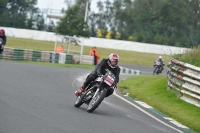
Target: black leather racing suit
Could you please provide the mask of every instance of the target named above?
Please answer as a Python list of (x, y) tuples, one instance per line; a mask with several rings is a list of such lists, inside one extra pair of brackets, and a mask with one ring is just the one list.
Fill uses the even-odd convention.
[(7, 38), (4, 34), (4, 36), (0, 36), (0, 37), (3, 41), (3, 45), (5, 46), (6, 44)]
[[(104, 69), (107, 69), (111, 71), (115, 76), (116, 80), (115, 81), (115, 86), (119, 81), (120, 68), (117, 66), (115, 68), (111, 68), (108, 64), (107, 61), (108, 63), (108, 59), (103, 59), (96, 67), (94, 71), (93, 71), (87, 76), (86, 81), (85, 80), (83, 87), (81, 88), (85, 89), (85, 87), (87, 87), (91, 82), (97, 78), (99, 74), (103, 74), (104, 75), (106, 74), (106, 70)], [(106, 96), (106, 97), (112, 94), (114, 90), (113, 89), (109, 89), (109, 91)]]
[[(5, 46), (6, 44), (7, 38), (4, 34), (4, 36), (0, 36), (0, 37), (3, 41), (3, 45)], [(1, 49), (0, 47), (0, 54), (3, 50), (2, 47)]]
[(158, 63), (159, 61), (161, 65), (161, 69), (160, 72), (161, 74), (164, 68), (164, 66), (165, 64), (163, 59), (157, 59)]

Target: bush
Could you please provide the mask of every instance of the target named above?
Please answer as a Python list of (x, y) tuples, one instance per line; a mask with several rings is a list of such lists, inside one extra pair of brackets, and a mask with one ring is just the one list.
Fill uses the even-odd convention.
[(173, 55), (173, 59), (174, 58), (183, 62), (185, 62), (189, 64), (196, 65), (194, 66), (200, 67), (200, 45), (197, 46), (185, 51), (185, 53), (180, 56), (181, 55)]

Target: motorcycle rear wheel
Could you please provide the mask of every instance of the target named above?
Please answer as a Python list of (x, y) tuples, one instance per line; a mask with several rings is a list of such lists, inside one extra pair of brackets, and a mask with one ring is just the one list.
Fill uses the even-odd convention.
[(100, 91), (99, 91), (95, 97), (91, 99), (90, 103), (89, 104), (87, 110), (87, 112), (92, 113), (101, 103), (106, 95), (106, 91), (104, 90)]

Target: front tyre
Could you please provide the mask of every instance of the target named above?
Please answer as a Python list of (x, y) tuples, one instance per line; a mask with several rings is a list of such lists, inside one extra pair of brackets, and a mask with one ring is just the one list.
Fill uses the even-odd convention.
[(98, 107), (103, 100), (106, 95), (107, 91), (105, 90), (101, 90), (103, 91), (99, 91), (95, 97), (91, 99), (91, 100), (88, 106), (87, 111), (87, 112), (91, 113), (92, 112)]
[(78, 96), (74, 104), (74, 106), (78, 108), (79, 107), (83, 104), (83, 103), (80, 96)]
[(153, 75), (158, 74), (158, 67), (157, 66), (154, 68)]

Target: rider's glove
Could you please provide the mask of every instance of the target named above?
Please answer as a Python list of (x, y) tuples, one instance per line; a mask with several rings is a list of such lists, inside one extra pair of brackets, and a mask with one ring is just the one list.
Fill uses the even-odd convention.
[(117, 85), (115, 83), (112, 87), (113, 89), (117, 89)]
[(115, 82), (111, 87), (114, 89), (118, 88), (117, 87), (117, 84)]

